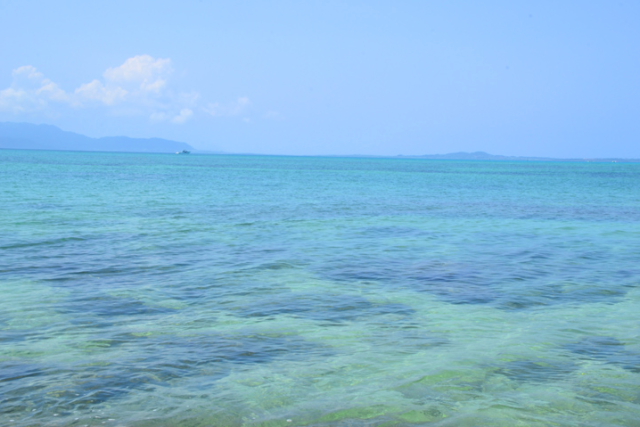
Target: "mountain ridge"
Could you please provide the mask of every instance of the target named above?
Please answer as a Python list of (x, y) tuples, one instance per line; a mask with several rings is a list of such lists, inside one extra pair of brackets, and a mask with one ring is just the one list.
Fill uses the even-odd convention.
[(578, 162), (640, 162), (640, 159), (624, 158), (558, 158), (544, 157), (522, 156), (508, 156), (491, 154), (481, 151), (475, 152), (459, 152), (444, 154), (420, 155), (401, 155), (397, 157), (406, 158), (414, 158), (440, 160), (484, 160), (517, 161), (550, 161), (561, 162), (563, 161)]
[[(122, 136), (115, 136), (94, 138), (73, 132), (63, 130), (54, 125), (11, 122), (0, 122), (0, 149), (22, 149), (45, 150), (78, 151), (158, 153), (173, 153), (185, 150), (203, 154), (233, 154), (220, 151), (197, 150), (187, 143), (159, 138), (134, 138)], [(366, 155), (345, 155), (328, 157), (344, 157), (397, 158), (443, 160), (480, 160), (503, 161), (542, 161), (601, 162), (627, 162), (638, 163), (640, 159), (618, 158), (562, 158), (494, 155), (481, 151), (474, 152), (459, 152), (443, 154), (408, 155), (388, 156)], [(252, 155), (249, 153), (233, 153), (243, 155)]]
[(62, 150), (69, 151), (95, 151), (118, 152), (165, 153), (170, 153), (184, 150), (193, 151), (193, 147), (187, 143), (158, 138), (133, 138), (122, 136), (116, 136), (97, 138), (93, 138), (73, 132), (65, 131), (53, 125), (9, 122), (0, 122), (0, 148), (9, 149)]

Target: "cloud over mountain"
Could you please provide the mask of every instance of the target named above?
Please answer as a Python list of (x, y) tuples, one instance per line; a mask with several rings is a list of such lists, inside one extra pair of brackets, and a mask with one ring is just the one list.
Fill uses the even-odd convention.
[(180, 92), (172, 89), (170, 83), (173, 67), (171, 58), (155, 58), (149, 55), (139, 55), (127, 59), (122, 65), (106, 69), (101, 78), (82, 84), (73, 91), (65, 91), (57, 84), (47, 78), (32, 65), (23, 66), (13, 70), (13, 81), (10, 87), (0, 91), (0, 110), (17, 115), (33, 112), (47, 112), (53, 114), (58, 114), (62, 105), (73, 109), (102, 108), (115, 115), (146, 116), (153, 122), (186, 123), (198, 110), (213, 116), (236, 115), (245, 110), (251, 103), (248, 98), (242, 97), (230, 104), (223, 106), (218, 103), (207, 103), (205, 108), (199, 108), (200, 96), (198, 92)]
[(12, 71), (13, 83), (9, 88), (0, 91), (0, 109), (14, 113), (21, 113), (46, 109), (50, 103), (72, 103), (71, 97), (55, 83), (48, 79), (33, 66), (27, 65), (18, 68)]
[(87, 102), (96, 101), (105, 105), (114, 105), (125, 102), (144, 103), (167, 95), (167, 82), (173, 70), (170, 59), (155, 59), (148, 55), (140, 55), (128, 59), (120, 66), (108, 69), (104, 72), (102, 80), (96, 79), (89, 83), (84, 84), (75, 90), (75, 94), (79, 102)]
[(209, 103), (207, 107), (203, 110), (213, 116), (231, 116), (238, 115), (244, 112), (251, 106), (251, 102), (248, 97), (239, 97), (236, 101), (229, 103), (225, 104), (217, 103)]

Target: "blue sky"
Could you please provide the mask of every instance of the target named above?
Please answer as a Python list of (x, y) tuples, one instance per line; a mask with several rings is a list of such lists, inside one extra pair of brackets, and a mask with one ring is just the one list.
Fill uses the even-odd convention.
[(640, 2), (634, 1), (314, 1), (69, 1), (0, 0), (0, 120), (53, 124), (67, 130), (93, 136), (161, 137), (187, 142), (200, 149), (294, 155), (343, 154), (410, 155), (482, 150), (497, 154), (562, 157), (640, 157)]

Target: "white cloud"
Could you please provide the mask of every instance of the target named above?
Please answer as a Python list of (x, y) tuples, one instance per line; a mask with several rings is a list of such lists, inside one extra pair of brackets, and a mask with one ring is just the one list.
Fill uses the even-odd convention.
[(13, 80), (12, 85), (8, 88), (0, 91), (0, 110), (8, 111), (14, 113), (23, 113), (44, 110), (48, 107), (51, 102), (56, 103), (69, 103), (69, 96), (59, 86), (48, 79), (33, 66), (23, 66), (13, 70), (12, 74)]
[(167, 82), (173, 70), (170, 59), (156, 59), (148, 55), (140, 55), (128, 59), (120, 66), (108, 69), (104, 72), (102, 81), (97, 79), (89, 83), (81, 85), (75, 92), (77, 103), (97, 102), (108, 106), (114, 106), (124, 103), (142, 105), (156, 104), (160, 99), (174, 96), (167, 90)]
[(185, 108), (183, 109), (182, 109), (178, 115), (174, 116), (171, 120), (173, 123), (177, 123), (180, 124), (184, 123), (193, 115), (193, 111), (191, 109)]
[(109, 87), (98, 80), (94, 80), (91, 82), (80, 86), (75, 92), (78, 102), (95, 101), (109, 106), (117, 104), (125, 101), (129, 92), (122, 87), (114, 86)]
[(155, 122), (162, 122), (169, 121), (178, 124), (182, 124), (189, 120), (193, 114), (193, 110), (188, 108), (184, 108), (176, 114), (171, 114), (164, 112), (155, 112), (150, 115), (150, 119)]
[(111, 82), (124, 83), (133, 83), (139, 86), (141, 90), (158, 92), (166, 83), (166, 79), (172, 72), (172, 65), (170, 59), (155, 59), (149, 55), (139, 55), (126, 60), (121, 66), (107, 69), (104, 74), (104, 79)]
[(183, 124), (193, 117), (196, 111), (205, 112), (213, 116), (236, 116), (245, 113), (252, 105), (248, 97), (240, 97), (235, 101), (226, 104), (210, 103), (204, 108), (200, 107), (200, 95), (196, 92), (178, 92), (171, 89), (170, 79), (174, 69), (170, 58), (155, 58), (149, 55), (139, 55), (127, 59), (120, 66), (109, 68), (103, 73), (102, 77), (80, 85), (74, 90), (66, 92), (55, 83), (48, 79), (34, 67), (29, 65), (17, 68), (13, 72), (13, 81), (10, 87), (0, 91), (0, 110), (14, 114), (38, 111), (50, 112), (59, 110), (61, 106), (74, 109), (87, 108), (101, 108), (114, 115), (139, 115), (148, 117), (150, 121)]
[(244, 112), (251, 106), (251, 102), (248, 97), (239, 97), (236, 101), (229, 103), (225, 104), (215, 103), (209, 103), (208, 106), (203, 110), (213, 116), (233, 116), (238, 115)]
[(283, 120), (284, 118), (278, 111), (270, 110), (264, 114), (264, 118), (274, 120)]

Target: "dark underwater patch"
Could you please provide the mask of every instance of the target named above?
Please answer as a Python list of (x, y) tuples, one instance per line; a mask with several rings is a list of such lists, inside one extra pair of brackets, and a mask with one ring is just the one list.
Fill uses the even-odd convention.
[(409, 237), (432, 238), (440, 237), (441, 233), (434, 232), (412, 227), (392, 226), (372, 226), (354, 230), (353, 235), (360, 238), (399, 238), (397, 237), (405, 238)]
[(54, 401), (58, 410), (85, 409), (93, 405), (99, 404), (118, 397), (123, 397), (133, 390), (150, 390), (155, 386), (169, 386), (166, 382), (171, 376), (156, 375), (145, 369), (137, 370), (118, 364), (114, 366), (95, 368), (87, 368), (82, 374), (73, 376), (73, 386), (68, 388), (52, 390), (47, 393), (48, 397)]
[[(148, 339), (144, 346), (148, 348), (157, 348), (171, 356), (171, 360), (179, 360), (181, 368), (189, 370), (201, 365), (217, 363), (244, 364), (267, 363), (278, 358), (295, 359), (301, 355), (319, 350), (319, 347), (296, 336), (268, 335), (263, 334), (241, 335), (213, 335), (198, 335), (190, 337), (172, 337)], [(164, 359), (164, 355), (158, 356), (153, 352), (149, 352), (144, 364), (152, 365), (160, 362)]]
[[(380, 259), (369, 255), (348, 263), (342, 261), (326, 265), (318, 271), (322, 277), (330, 280), (342, 282), (371, 281), (386, 287), (410, 289), (419, 292), (425, 292), (435, 295), (442, 300), (454, 304), (471, 304), (490, 305), (503, 310), (520, 310), (562, 304), (575, 304), (601, 302), (615, 303), (621, 300), (630, 288), (628, 284), (613, 285), (608, 282), (590, 282), (583, 284), (576, 284), (557, 280), (550, 282), (546, 277), (549, 273), (543, 269), (523, 269), (517, 264), (513, 266), (505, 262), (503, 269), (488, 265), (483, 268), (476, 265), (460, 265), (438, 262), (420, 263), (394, 258)], [(537, 255), (529, 252), (525, 259), (534, 259)]]
[(69, 243), (82, 242), (88, 239), (77, 237), (62, 237), (60, 238), (55, 238), (46, 240), (36, 241), (28, 241), (16, 242), (9, 244), (1, 246), (0, 245), (0, 249), (5, 250), (20, 249), (25, 248), (29, 248), (28, 250), (33, 247), (42, 246), (49, 248), (53, 247), (54, 248), (65, 246), (69, 246)]
[(567, 345), (566, 348), (576, 354), (599, 360), (606, 360), (611, 357), (618, 355), (622, 352), (624, 352), (624, 344), (615, 338), (604, 336), (591, 336), (593, 337), (588, 337), (576, 343)]
[[(21, 341), (24, 341), (29, 333), (23, 330), (0, 330), (0, 344), (6, 344), (13, 343)], [(1, 376), (0, 379), (1, 381)]]
[[(299, 337), (256, 333), (245, 333), (236, 335), (211, 334), (187, 336), (131, 337), (129, 341), (118, 343), (125, 347), (117, 353), (129, 355), (88, 365), (75, 365), (45, 366), (16, 362), (0, 364), (0, 404), (4, 412), (23, 412), (30, 408), (61, 413), (89, 408), (94, 405), (125, 396), (133, 390), (151, 390), (157, 387), (171, 387), (171, 381), (198, 375), (216, 381), (228, 375), (237, 365), (263, 364), (278, 360), (306, 360), (314, 356), (323, 357), (331, 355), (330, 350), (307, 341)], [(105, 344), (105, 350), (113, 343), (101, 339), (98, 344)]]
[(627, 292), (627, 288), (590, 283), (589, 286), (571, 287), (561, 283), (550, 283), (529, 273), (525, 277), (509, 272), (488, 275), (476, 270), (442, 273), (437, 273), (415, 277), (416, 283), (415, 290), (431, 292), (446, 301), (455, 304), (488, 304), (503, 310), (520, 310), (552, 305), (601, 302), (608, 302), (612, 303), (620, 300)]
[[(104, 364), (100, 366), (83, 366), (76, 368), (50, 366), (46, 367), (42, 366), (34, 367), (27, 364), (15, 364), (10, 372), (11, 376), (5, 379), (0, 405), (4, 408), (4, 412), (28, 412), (32, 410), (43, 411), (67, 412), (80, 409), (86, 409), (93, 405), (105, 402), (111, 399), (125, 395), (133, 389), (142, 389), (164, 384), (161, 379), (142, 370), (131, 369), (132, 364)], [(0, 366), (0, 375), (4, 375), (7, 371)]]
[(255, 267), (256, 270), (282, 270), (293, 269), (297, 267), (293, 264), (288, 262), (280, 261), (276, 261), (272, 262), (268, 262)]
[(117, 316), (125, 316), (148, 315), (165, 314), (175, 312), (175, 310), (169, 308), (149, 306), (138, 300), (132, 298), (120, 297), (115, 297), (107, 294), (89, 295), (83, 295), (81, 294), (71, 298), (64, 303), (58, 304), (58, 309), (61, 313), (82, 315), (80, 317), (97, 316), (110, 318)]
[(314, 320), (335, 322), (355, 320), (362, 317), (390, 314), (408, 316), (414, 313), (413, 309), (402, 304), (375, 304), (360, 296), (355, 295), (331, 294), (297, 293), (275, 295), (259, 300), (241, 308), (240, 314), (247, 317), (268, 317), (280, 315), (291, 315)]
[(38, 394), (45, 386), (38, 383), (38, 377), (43, 377), (50, 374), (43, 366), (34, 363), (14, 361), (0, 362), (0, 413), (5, 413), (24, 412), (29, 405), (29, 401), (24, 396), (30, 396), (34, 393)]
[(602, 361), (611, 364), (619, 366), (629, 371), (640, 373), (640, 353), (635, 353), (627, 350), (624, 344), (615, 338), (604, 336), (587, 337), (576, 343), (567, 345), (564, 347), (580, 357)]
[(14, 381), (36, 376), (43, 374), (43, 370), (38, 365), (34, 364), (18, 362), (13, 362), (4, 362), (0, 363), (0, 384)]
[(455, 304), (490, 304), (501, 296), (492, 285), (493, 282), (478, 272), (470, 269), (463, 269), (453, 270), (435, 263), (429, 267), (412, 265), (411, 263), (395, 259), (387, 260), (364, 259), (350, 264), (338, 264), (329, 270), (323, 272), (322, 276), (335, 281), (376, 281), (384, 286), (408, 288), (420, 292), (429, 292), (448, 302)]
[(413, 277), (414, 284), (413, 288), (419, 291), (432, 293), (444, 300), (453, 304), (488, 304), (494, 302), (500, 296), (494, 287), (483, 277), (477, 273), (468, 271), (456, 272), (438, 273)]
[[(386, 348), (393, 348), (395, 352), (402, 353), (410, 355), (433, 348), (449, 344), (449, 340), (445, 336), (433, 334), (425, 331), (421, 328), (403, 327), (394, 322), (386, 326), (377, 326), (378, 333), (367, 338), (374, 346), (378, 346)], [(396, 345), (399, 341), (403, 345)]]
[(496, 370), (495, 373), (504, 375), (515, 381), (524, 382), (540, 383), (550, 381), (555, 381), (563, 379), (577, 369), (577, 366), (571, 363), (549, 361), (545, 360), (522, 360), (510, 362)]
[(194, 305), (201, 306), (205, 304), (212, 307), (216, 307), (225, 303), (238, 297), (262, 295), (270, 295), (289, 291), (287, 287), (281, 284), (255, 280), (252, 275), (241, 272), (234, 271), (227, 274), (226, 277), (208, 277), (204, 279), (200, 278), (188, 283), (178, 283), (170, 287), (166, 287), (165, 290), (171, 290), (166, 295), (174, 299), (182, 301), (190, 305)]
[(374, 259), (370, 262), (336, 265), (328, 268), (321, 273), (322, 277), (330, 280), (347, 282), (352, 281), (376, 281), (386, 283), (392, 283), (401, 278), (397, 269), (392, 266), (384, 267), (377, 264)]

